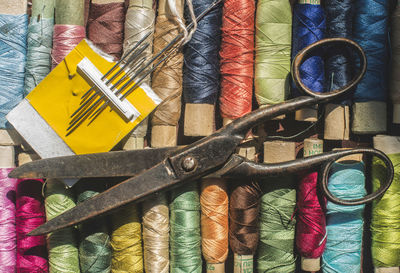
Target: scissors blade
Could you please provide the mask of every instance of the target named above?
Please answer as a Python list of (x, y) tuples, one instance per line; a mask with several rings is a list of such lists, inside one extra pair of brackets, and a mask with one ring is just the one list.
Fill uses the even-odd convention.
[(177, 178), (168, 160), (160, 163), (139, 175), (126, 180), (102, 193), (101, 193), (54, 218), (32, 231), (29, 235), (34, 236), (40, 235), (78, 224), (88, 219), (110, 211), (134, 201), (139, 201), (151, 194), (165, 189), (182, 182), (182, 180)]
[(94, 177), (121, 177), (134, 176), (142, 171), (150, 168), (164, 160), (167, 156), (178, 149), (178, 147), (169, 147), (171, 148), (150, 149), (146, 149), (127, 151), (121, 151), (102, 153), (80, 155), (68, 156), (38, 160), (23, 165), (13, 170), (8, 176), (15, 178), (71, 178)]

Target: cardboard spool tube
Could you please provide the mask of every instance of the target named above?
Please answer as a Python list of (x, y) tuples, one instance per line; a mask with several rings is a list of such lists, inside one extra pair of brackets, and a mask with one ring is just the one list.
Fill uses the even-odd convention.
[[(363, 154), (359, 153), (361, 154), (353, 154), (342, 157), (337, 160), (337, 162), (341, 163), (345, 163), (351, 161), (355, 161), (359, 162), (362, 161)], [(349, 150), (352, 148), (334, 148), (333, 151), (340, 151), (345, 150)]]
[(295, 142), (275, 141), (267, 141), (269, 142), (264, 142), (264, 163), (278, 163), (293, 160), (296, 158), (296, 151)]
[(23, 139), (18, 133), (15, 129), (0, 129), (0, 146), (17, 146), (23, 144)]
[(71, 1), (63, 0), (55, 0), (55, 23), (57, 24), (74, 25), (84, 26), (85, 21), (84, 18), (84, 4), (85, 0), (75, 0)]
[(295, 120), (300, 121), (316, 122), (318, 119), (318, 110), (316, 109), (309, 108), (306, 108), (298, 110), (295, 113)]
[(19, 153), (18, 156), (18, 165), (20, 166), (26, 163), (33, 162), (31, 161), (39, 160), (40, 158), (37, 154), (27, 153)]
[(387, 108), (385, 102), (375, 101), (370, 101), (368, 102), (357, 102), (353, 104), (353, 113), (352, 132), (356, 134), (374, 134), (386, 132)]
[(188, 103), (185, 105), (184, 126), (184, 136), (194, 136), (192, 137), (200, 136), (208, 136), (214, 132), (214, 128), (215, 120), (214, 121), (215, 106), (210, 104), (194, 104)]
[(156, 125), (152, 126), (151, 133), (151, 147), (156, 148), (177, 146), (177, 128), (176, 126)]
[(399, 267), (389, 267), (387, 268), (375, 268), (374, 271), (376, 273), (398, 273), (400, 272)]
[[(304, 140), (304, 149), (303, 153), (304, 157), (306, 157), (314, 155), (323, 153), (323, 140), (315, 138), (309, 138)], [(320, 269), (320, 258), (311, 258), (301, 257), (301, 269), (305, 271), (314, 272), (319, 271)]]
[(324, 135), (324, 139), (335, 140), (349, 140), (350, 124), (350, 117), (349, 106), (345, 105), (331, 104), (327, 104), (325, 108), (325, 116)]
[(15, 155), (14, 146), (0, 146), (0, 168), (14, 168), (15, 166)]

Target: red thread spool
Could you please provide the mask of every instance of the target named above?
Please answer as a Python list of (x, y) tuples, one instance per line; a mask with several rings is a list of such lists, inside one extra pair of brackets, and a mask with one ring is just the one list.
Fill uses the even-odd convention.
[[(302, 270), (309, 271), (318, 271), (320, 268), (320, 258), (325, 248), (326, 240), (326, 225), (324, 211), (325, 202), (318, 197), (317, 190), (318, 189), (317, 185), (318, 173), (314, 172), (303, 177), (298, 189), (297, 204), (298, 209), (296, 231), (296, 242), (297, 248), (302, 258), (301, 264)], [(316, 139), (306, 139), (304, 142), (304, 157), (324, 152), (323, 151), (323, 144), (322, 140)]]
[(228, 119), (236, 119), (251, 111), (252, 105), (253, 73), (254, 59), (254, 24), (255, 2), (250, 0), (224, 0), (222, 28), (222, 38), (220, 54), (221, 60), (221, 88), (220, 107), (222, 117)]

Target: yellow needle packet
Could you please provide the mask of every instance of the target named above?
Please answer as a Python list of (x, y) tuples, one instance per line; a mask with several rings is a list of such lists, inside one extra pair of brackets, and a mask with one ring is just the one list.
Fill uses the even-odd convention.
[[(104, 76), (115, 64), (87, 41), (83, 39), (66, 57), (24, 100), (7, 115), (7, 119), (11, 124), (23, 137), (30, 146), (43, 158), (58, 156), (103, 152), (109, 151), (137, 126), (140, 122), (148, 116), (161, 101), (148, 85), (142, 84), (127, 96), (125, 100), (139, 113), (133, 119), (127, 120), (118, 111), (112, 110), (111, 103), (91, 122), (85, 120), (69, 134), (67, 130), (71, 121), (71, 115), (82, 105), (82, 97), (92, 86), (77, 69), (79, 63), (84, 59), (90, 61)], [(126, 74), (122, 72), (113, 82), (113, 83)], [(128, 86), (127, 90), (134, 85), (133, 81)], [(126, 83), (129, 77), (122, 82)]]

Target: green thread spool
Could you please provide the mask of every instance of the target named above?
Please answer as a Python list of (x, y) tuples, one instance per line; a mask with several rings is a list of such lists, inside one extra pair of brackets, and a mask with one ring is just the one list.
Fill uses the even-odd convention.
[[(49, 258), (49, 273), (80, 273), (76, 234), (76, 230), (73, 226), (62, 230), (53, 232), (48, 235), (47, 239)], [(55, 179), (48, 179), (46, 184), (45, 195), (45, 207), (47, 220), (49, 220), (76, 206), (71, 189), (66, 189), (62, 181)]]
[(27, 56), (25, 70), (26, 68), (25, 79), (25, 96), (32, 90), (47, 76), (51, 69), (51, 53), (53, 36), (54, 16), (54, 0), (35, 0), (32, 4), (32, 14), (29, 26), (28, 25), (27, 48)]
[(201, 245), (200, 224), (200, 204), (199, 195), (196, 182), (191, 182), (191, 183), (172, 191), (172, 194), (170, 206), (170, 229), (170, 273), (184, 273), (188, 272), (195, 273), (202, 273)]
[[(392, 184), (382, 198), (373, 202), (372, 219), (371, 223), (372, 239), (372, 243), (371, 247), (372, 251), (372, 257), (374, 266), (379, 268), (396, 267), (400, 266), (400, 212), (400, 153), (395, 154), (388, 154), (395, 168), (395, 175)], [(373, 186), (373, 190), (375, 190), (379, 187), (380, 183), (385, 177), (385, 167), (381, 160), (374, 158), (372, 168)]]
[(287, 97), (289, 93), (289, 81), (292, 29), (292, 13), (290, 4), (288, 0), (261, 0), (257, 2), (256, 23), (256, 46), (255, 69), (255, 95), (260, 105), (268, 105), (283, 102)]
[[(294, 251), (295, 241), (295, 227), (296, 222), (293, 216), (296, 204), (296, 188), (293, 175), (289, 174), (276, 177), (270, 177), (260, 183), (263, 194), (261, 198), (260, 215), (260, 241), (258, 247), (257, 268), (259, 272), (268, 272), (281, 273), (294, 272), (296, 268), (296, 256)], [(277, 163), (295, 159), (295, 142), (274, 141), (274, 142), (264, 142), (264, 163)]]
[[(79, 229), (80, 233), (79, 254), (80, 265), (82, 272), (91, 273), (108, 273), (111, 269), (111, 263), (112, 251), (110, 243), (110, 237), (108, 233), (108, 228), (106, 224), (106, 218), (102, 217), (97, 217), (80, 225)], [(83, 179), (85, 180), (80, 180), (77, 186), (79, 194), (77, 200), (78, 204), (96, 195), (103, 190), (101, 186), (101, 182), (96, 179)]]

